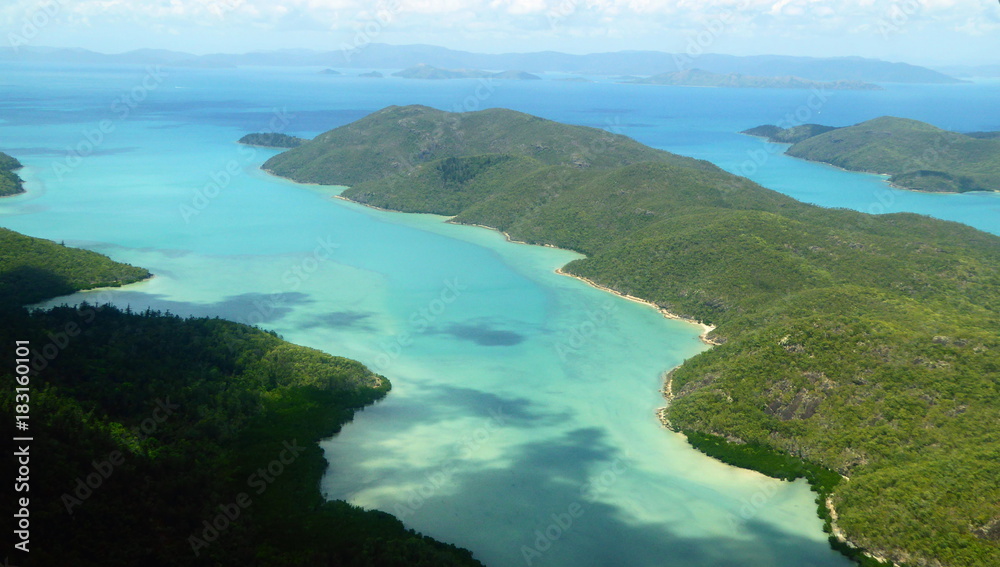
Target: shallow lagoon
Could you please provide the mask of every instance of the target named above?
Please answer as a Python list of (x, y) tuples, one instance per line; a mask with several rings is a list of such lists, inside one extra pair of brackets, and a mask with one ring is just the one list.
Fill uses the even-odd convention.
[[(469, 548), (490, 565), (824, 565), (848, 564), (829, 549), (806, 484), (779, 482), (705, 458), (660, 426), (655, 417), (662, 373), (704, 349), (696, 326), (665, 319), (649, 307), (626, 301), (553, 271), (577, 255), (561, 250), (512, 244), (493, 231), (447, 224), (442, 217), (381, 212), (334, 199), (336, 188), (308, 187), (273, 178), (256, 169), (274, 151), (236, 146), (238, 136), (283, 122), (290, 133), (311, 135), (389, 104), (425, 103), (445, 109), (504, 105), (560, 120), (614, 128), (652, 145), (708, 159), (735, 172), (763, 142), (733, 133), (797, 103), (802, 94), (707, 91), (627, 85), (542, 82), (503, 84), (479, 99), (475, 80), (438, 83), (320, 77), (309, 70), (173, 70), (126, 119), (116, 118), (111, 105), (147, 74), (142, 68), (12, 70), (5, 75), (0, 147), (23, 160), (30, 193), (0, 201), (0, 219), (7, 228), (90, 248), (151, 270), (156, 278), (121, 290), (82, 293), (55, 303), (108, 298), (118, 305), (228, 318), (273, 329), (292, 341), (363, 361), (392, 380), (394, 389), (386, 400), (364, 411), (337, 437), (323, 443), (332, 465), (321, 486), (326, 495), (396, 514), (417, 530)], [(886, 187), (877, 177), (852, 174), (771, 153), (750, 177), (806, 201), (865, 209)], [(887, 210), (913, 210), (954, 216), (996, 232), (997, 195), (941, 196), (897, 192)], [(894, 99), (918, 100), (909, 89), (895, 87), (870, 100), (872, 93), (839, 93), (823, 111), (847, 123)], [(103, 119), (113, 120), (114, 129), (68, 172), (55, 167)], [(970, 117), (993, 85), (949, 93), (969, 98), (969, 115), (953, 116), (949, 128), (996, 129)]]

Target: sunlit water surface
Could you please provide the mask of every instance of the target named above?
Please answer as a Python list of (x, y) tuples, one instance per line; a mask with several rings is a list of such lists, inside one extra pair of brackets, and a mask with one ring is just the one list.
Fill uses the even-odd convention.
[[(316, 69), (167, 70), (154, 81), (143, 68), (8, 67), (0, 88), (0, 148), (22, 160), (29, 193), (0, 201), (0, 224), (25, 233), (88, 248), (151, 270), (156, 278), (118, 290), (86, 292), (51, 302), (106, 301), (136, 309), (150, 307), (185, 315), (218, 316), (271, 328), (291, 341), (360, 360), (391, 379), (394, 389), (385, 400), (363, 411), (335, 438), (322, 442), (331, 465), (321, 484), (325, 495), (395, 514), (413, 529), (471, 549), (488, 565), (844, 566), (847, 560), (830, 551), (806, 484), (780, 482), (707, 459), (656, 420), (662, 373), (704, 349), (696, 328), (553, 272), (575, 253), (509, 243), (496, 232), (444, 223), (441, 217), (380, 212), (332, 198), (340, 188), (302, 186), (268, 176), (257, 168), (274, 151), (241, 147), (233, 142), (245, 133), (273, 128), (308, 137), (388, 105), (422, 103), (449, 110), (504, 106), (564, 121), (614, 129), (655, 146), (712, 161), (807, 202), (878, 212), (914, 210), (1000, 232), (998, 195), (928, 195), (890, 190), (881, 179), (787, 158), (766, 143), (735, 133), (809, 105), (808, 92), (692, 89), (598, 83), (498, 82), (377, 80), (319, 75)], [(887, 113), (922, 119), (956, 130), (1000, 130), (988, 111), (1000, 90), (995, 82), (941, 87), (892, 86), (883, 92), (835, 92), (808, 121), (844, 125)]]

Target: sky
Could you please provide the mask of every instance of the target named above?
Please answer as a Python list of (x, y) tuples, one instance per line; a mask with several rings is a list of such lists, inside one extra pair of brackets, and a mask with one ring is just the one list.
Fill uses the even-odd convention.
[(573, 54), (628, 50), (654, 50), (674, 53), (709, 52), (740, 55), (769, 54), (824, 56), (856, 55), (925, 65), (1000, 64), (1000, 2), (989, 0), (396, 0), (0, 0), (0, 27), (6, 44), (83, 48), (112, 54), (142, 48), (168, 49), (199, 54), (298, 48), (333, 50), (357, 43), (428, 44), (475, 52), (497, 53), (554, 50)]

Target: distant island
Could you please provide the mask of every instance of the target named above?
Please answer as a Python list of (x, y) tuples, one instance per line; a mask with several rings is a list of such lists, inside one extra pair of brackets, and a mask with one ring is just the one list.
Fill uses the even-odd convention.
[(420, 64), (394, 73), (393, 76), (410, 79), (435, 80), (478, 78), (487, 78), (507, 80), (541, 80), (539, 76), (521, 71), (509, 71), (496, 72), (468, 69), (443, 69), (424, 64)]
[(321, 71), (320, 70), (320, 74), (331, 75), (342, 75), (342, 73), (341, 72), (334, 69), (328, 68), (325, 69)]
[(702, 87), (749, 88), (819, 89), (834, 90), (882, 90), (881, 86), (861, 81), (854, 81), (842, 80), (831, 82), (825, 82), (815, 81), (793, 76), (753, 76), (736, 73), (721, 74), (699, 69), (692, 69), (683, 71), (663, 73), (646, 78), (633, 79), (625, 82), (640, 84), (645, 84)]
[(742, 133), (766, 137), (771, 141), (794, 144), (785, 152), (794, 157), (826, 163), (849, 170), (889, 175), (889, 182), (897, 187), (917, 191), (958, 193), (972, 191), (1000, 191), (1000, 140), (994, 132), (973, 133), (968, 135), (944, 130), (920, 121), (886, 116), (843, 128), (809, 125), (786, 129), (771, 125), (759, 126)]
[(268, 160), (263, 168), (296, 181), (351, 186), (342, 197), (385, 209), (453, 215), (452, 222), (492, 226), (517, 241), (557, 246), (586, 254), (562, 270), (614, 292), (642, 298), (671, 313), (717, 326), (706, 338), (717, 346), (690, 359), (666, 377), (664, 421), (709, 455), (780, 478), (805, 477), (817, 493), (817, 507), (835, 548), (854, 558), (862, 553), (844, 540), (899, 563), (984, 567), (1000, 565), (1000, 485), (1000, 441), (991, 425), (1000, 422), (1000, 394), (994, 376), (1000, 365), (1000, 238), (959, 224), (912, 214), (872, 215), (805, 204), (728, 173), (708, 162), (670, 154), (600, 129), (566, 125), (502, 108), (454, 114), (423, 106), (388, 107)]
[(279, 148), (296, 148), (309, 140), (297, 137), (281, 133), (252, 133), (242, 137), (238, 142), (242, 144), (257, 146)]
[(0, 197), (18, 194), (24, 192), (23, 181), (16, 172), (23, 167), (19, 161), (6, 153), (0, 152)]

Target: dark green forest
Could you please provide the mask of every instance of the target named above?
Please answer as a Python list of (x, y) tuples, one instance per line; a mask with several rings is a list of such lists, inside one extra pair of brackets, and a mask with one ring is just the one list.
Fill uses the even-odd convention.
[(265, 147), (284, 148), (296, 148), (309, 140), (281, 133), (267, 132), (265, 133), (253, 133), (245, 135), (239, 141), (241, 144)]
[(23, 167), (19, 161), (6, 153), (0, 152), (0, 197), (12, 195), (24, 192), (21, 178), (15, 172)]
[(391, 107), (317, 137), (313, 142), (271, 159), (264, 167), (294, 180), (352, 186), (341, 195), (359, 202), (395, 210), (453, 215), (452, 221), (496, 227), (519, 241), (565, 247), (587, 255), (564, 269), (622, 293), (647, 299), (676, 314), (717, 325), (711, 337), (723, 344), (690, 359), (674, 372), (669, 422), (708, 454), (782, 478), (805, 476), (837, 506), (839, 525), (854, 543), (900, 563), (984, 567), (1000, 563), (1000, 334), (1000, 238), (963, 225), (911, 214), (871, 215), (804, 204), (703, 162), (658, 151), (605, 130), (565, 125), (502, 109), (456, 114), (417, 106)]
[[(96, 254), (5, 231), (2, 243), (0, 341), (13, 362), (15, 341), (31, 341), (29, 430), (22, 434), (32, 436), (29, 493), (31, 530), (30, 555), (7, 553), (15, 565), (114, 565), (399, 566), (480, 565), (469, 552), (414, 533), (390, 515), (322, 498), (318, 484), (328, 465), (316, 441), (334, 434), (365, 406), (385, 396), (390, 382), (356, 362), (285, 342), (273, 333), (220, 319), (188, 319), (151, 311), (138, 313), (109, 306), (87, 305), (28, 311), (18, 304), (98, 285), (122, 284), (148, 277), (148, 273)], [(20, 400), (14, 400), (14, 364), (0, 368), (5, 387), (0, 393), (0, 418), (13, 425)], [(12, 551), (14, 498), (4, 498), (4, 548)], [(4, 469), (17, 471), (16, 449), (5, 442)]]
[(768, 137), (771, 141), (794, 144), (785, 152), (792, 156), (830, 164), (849, 170), (890, 175), (889, 183), (905, 189), (938, 192), (1000, 191), (1000, 142), (992, 132), (965, 134), (944, 130), (923, 122), (886, 116), (843, 128), (805, 125), (784, 129), (769, 125), (753, 128), (743, 133)]

